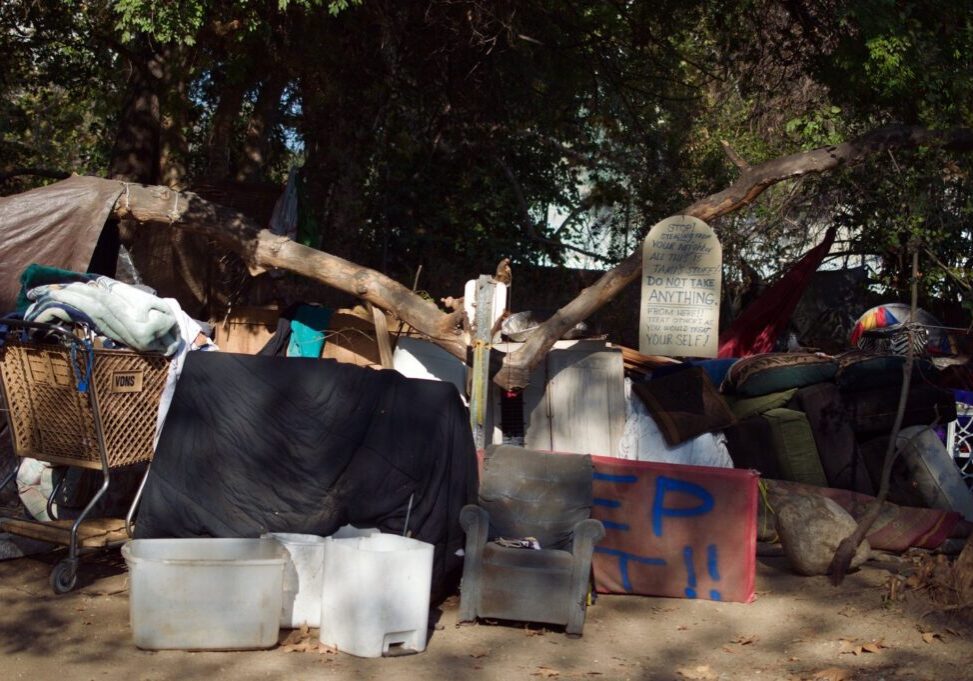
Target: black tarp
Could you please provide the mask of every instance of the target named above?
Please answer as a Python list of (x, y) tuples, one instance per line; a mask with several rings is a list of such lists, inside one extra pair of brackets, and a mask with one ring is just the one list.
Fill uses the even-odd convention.
[(476, 502), (477, 464), (467, 413), (452, 384), (408, 378), (389, 370), (376, 371), (330, 360), (252, 356), (216, 352), (188, 354), (152, 465), (136, 525), (136, 537), (254, 537), (269, 531), (328, 535), (346, 523), (402, 534), (408, 512), (410, 536), (434, 544), (433, 592), (441, 594), (463, 563), (456, 553), (465, 544), (458, 518), (463, 504)]

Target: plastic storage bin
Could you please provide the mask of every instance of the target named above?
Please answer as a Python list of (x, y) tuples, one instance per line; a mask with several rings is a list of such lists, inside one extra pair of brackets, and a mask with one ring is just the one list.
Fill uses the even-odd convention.
[(433, 545), (416, 540), (389, 534), (377, 534), (359, 538), (328, 538), (325, 544), (320, 637), (321, 642), (360, 657), (379, 657), (390, 652), (420, 652), (426, 648), (432, 569)]
[(281, 609), (282, 583), (286, 554), (279, 542), (269, 539), (201, 539), (137, 539), (124, 544), (122, 551), (130, 572), (130, 619), (135, 646), (146, 649), (229, 650), (269, 648), (277, 644)]

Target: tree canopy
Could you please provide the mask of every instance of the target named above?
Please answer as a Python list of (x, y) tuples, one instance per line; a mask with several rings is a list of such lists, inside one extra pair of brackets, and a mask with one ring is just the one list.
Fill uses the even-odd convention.
[[(777, 0), (610, 2), (479, 0), (266, 0), (228, 1), (73, 0), (57, 3), (8, 0), (0, 8), (0, 191), (10, 194), (73, 171), (187, 189), (208, 183), (283, 184), (290, 167), (301, 166), (299, 241), (411, 283), (420, 266), (441, 286), (489, 269), (505, 255), (517, 264), (593, 262), (608, 267), (623, 261), (654, 222), (730, 185), (745, 169), (796, 152), (838, 144), (895, 123), (940, 130), (973, 125), (973, 0), (950, 2), (878, 0)], [(713, 222), (723, 242), (727, 289), (732, 292), (775, 273), (830, 225), (840, 226), (840, 258), (873, 262), (880, 282), (894, 295), (908, 280), (907, 243), (918, 237), (927, 256), (924, 296), (953, 303), (970, 299), (971, 158), (936, 146), (871, 154), (856, 165), (780, 181), (744, 207)]]

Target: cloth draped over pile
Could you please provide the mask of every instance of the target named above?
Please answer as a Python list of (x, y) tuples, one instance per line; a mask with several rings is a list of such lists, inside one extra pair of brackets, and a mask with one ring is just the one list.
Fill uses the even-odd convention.
[(140, 537), (255, 537), (265, 532), (290, 532), (329, 535), (345, 523), (410, 536), (436, 545), (432, 590), (439, 593), (462, 564), (461, 550), (465, 539), (458, 521), (461, 508), (476, 499), (477, 476), (475, 451), (463, 405), (451, 384), (406, 378), (393, 371), (377, 371), (327, 360), (236, 355), (227, 353), (191, 353), (187, 356), (145, 489), (135, 536)]
[(752, 304), (720, 335), (718, 357), (723, 358), (748, 356), (772, 351), (776, 340), (790, 319), (813, 275), (830, 249), (835, 237), (835, 227), (828, 230), (823, 241), (805, 254), (793, 267)]

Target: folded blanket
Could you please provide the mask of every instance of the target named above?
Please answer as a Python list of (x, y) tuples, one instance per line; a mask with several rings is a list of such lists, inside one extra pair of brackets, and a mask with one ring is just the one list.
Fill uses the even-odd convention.
[(60, 321), (84, 321), (93, 326), (96, 332), (118, 341), (135, 350), (158, 352), (168, 356), (176, 352), (181, 341), (177, 321), (168, 305), (161, 299), (132, 286), (102, 276), (93, 281), (35, 287), (28, 292), (28, 298), (35, 302), (26, 310), (25, 317), (28, 321), (50, 323)]

